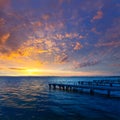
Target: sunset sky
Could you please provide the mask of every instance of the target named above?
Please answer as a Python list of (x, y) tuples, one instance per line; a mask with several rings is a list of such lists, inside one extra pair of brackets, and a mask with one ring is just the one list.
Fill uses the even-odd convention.
[(32, 76), (36, 75), (41, 76), (82, 76), (113, 75), (120, 75), (120, 0), (0, 0), (0, 76)]

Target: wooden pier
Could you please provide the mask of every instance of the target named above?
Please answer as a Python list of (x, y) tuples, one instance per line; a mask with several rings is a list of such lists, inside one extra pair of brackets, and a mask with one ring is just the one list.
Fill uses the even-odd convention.
[(120, 80), (111, 81), (109, 80), (110, 81), (102, 80), (96, 80), (94, 81), (79, 81), (79, 82), (75, 84), (71, 84), (55, 83), (49, 83), (49, 89), (56, 89), (68, 91), (77, 91), (85, 89), (89, 90), (89, 92), (92, 96), (93, 94), (94, 96), (95, 90), (99, 90), (103, 91), (101, 90), (107, 91), (107, 96), (111, 97), (110, 96), (112, 91), (117, 91), (117, 92), (119, 91), (120, 93)]

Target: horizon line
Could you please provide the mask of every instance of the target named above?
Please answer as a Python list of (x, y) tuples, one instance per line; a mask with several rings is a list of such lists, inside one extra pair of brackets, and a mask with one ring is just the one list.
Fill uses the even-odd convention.
[(53, 76), (52, 75), (44, 76), (38, 76), (40, 75), (34, 76), (29, 75), (27, 76), (28, 75), (24, 76), (19, 76), (15, 75), (17, 76), (11, 75), (8, 75), (4, 76), (0, 76), (1, 77), (116, 77), (120, 77), (119, 75), (102, 75), (104, 76), (100, 75), (96, 75), (86, 76), (88, 75), (84, 76), (86, 75), (82, 76), (73, 76), (75, 75), (71, 76), (62, 76), (58, 75), (58, 76), (57, 75)]

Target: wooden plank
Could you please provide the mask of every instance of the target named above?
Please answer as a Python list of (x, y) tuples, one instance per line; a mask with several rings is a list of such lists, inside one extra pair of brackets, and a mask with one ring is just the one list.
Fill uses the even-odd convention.
[(91, 88), (95, 90), (105, 90), (116, 91), (120, 91), (120, 87), (118, 86), (114, 87), (106, 86), (97, 86), (83, 85), (76, 85), (62, 84), (49, 84), (50, 87), (51, 85), (55, 88), (59, 86), (62, 86), (63, 88), (66, 87), (81, 88), (87, 89), (91, 89)]

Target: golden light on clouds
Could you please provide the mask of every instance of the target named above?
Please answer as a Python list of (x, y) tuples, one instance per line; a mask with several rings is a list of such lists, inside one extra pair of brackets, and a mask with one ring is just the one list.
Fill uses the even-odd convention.
[(5, 34), (2, 36), (1, 36), (0, 40), (0, 44), (2, 44), (6, 43), (6, 42), (10, 36), (10, 35), (11, 34), (7, 33)]
[(120, 59), (119, 48), (120, 44), (119, 40), (120, 36), (119, 30), (120, 26), (119, 9), (119, 4), (116, 0), (113, 5), (113, 1), (95, 0), (45, 0), (37, 0), (36, 2), (33, 0), (0, 0), (0, 75), (34, 75), (41, 76), (48, 75), (53, 76), (58, 75), (69, 76), (73, 75), (77, 76), (82, 75), (104, 75), (104, 73), (107, 75), (119, 75), (120, 71), (119, 69), (112, 66), (111, 64), (119, 64)]

